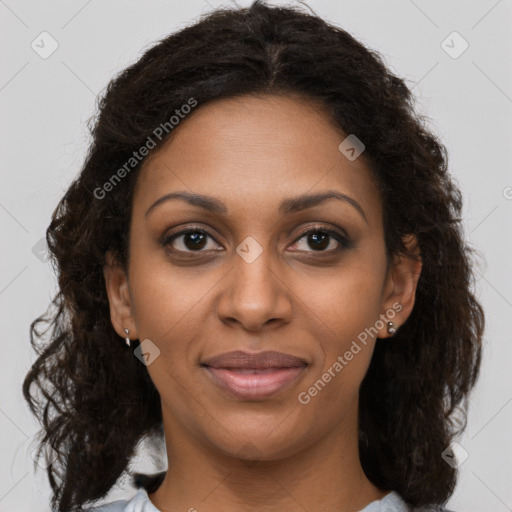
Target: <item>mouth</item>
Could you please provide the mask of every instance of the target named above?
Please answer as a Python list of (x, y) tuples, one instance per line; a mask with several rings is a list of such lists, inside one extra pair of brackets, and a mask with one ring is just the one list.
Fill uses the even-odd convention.
[(255, 354), (239, 351), (227, 353), (208, 359), (201, 364), (206, 370), (211, 379), (220, 389), (237, 398), (252, 401), (261, 400), (272, 396), (291, 386), (299, 377), (308, 365), (305, 360), (291, 355), (278, 352), (270, 351)]

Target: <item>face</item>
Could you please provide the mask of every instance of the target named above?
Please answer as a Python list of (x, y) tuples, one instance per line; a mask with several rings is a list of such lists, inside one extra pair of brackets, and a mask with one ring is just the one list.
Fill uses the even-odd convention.
[[(232, 456), (251, 450), (268, 461), (295, 453), (331, 432), (338, 423), (357, 425), (358, 388), (367, 370), (377, 336), (387, 338), (387, 319), (401, 326), (412, 308), (419, 267), (407, 262), (388, 263), (385, 250), (381, 198), (363, 156), (351, 161), (337, 148), (347, 136), (331, 122), (319, 104), (298, 97), (246, 96), (200, 106), (177, 128), (171, 141), (145, 161), (134, 194), (130, 233), (128, 276), (119, 269), (105, 269), (113, 325), (122, 338), (128, 326), (131, 339), (151, 340), (148, 371), (161, 396), (167, 443), (179, 442), (178, 436), (189, 436)], [(203, 363), (230, 351), (256, 353), (275, 351), (294, 357), (261, 361), (257, 371), (255, 362), (243, 357), (221, 361), (216, 369)]]

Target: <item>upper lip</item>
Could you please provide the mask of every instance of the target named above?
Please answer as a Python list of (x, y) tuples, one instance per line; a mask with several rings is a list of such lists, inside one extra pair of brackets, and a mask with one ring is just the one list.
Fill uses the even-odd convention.
[(256, 353), (250, 353), (239, 350), (225, 353), (209, 358), (202, 362), (202, 365), (214, 368), (258, 369), (299, 367), (304, 366), (308, 363), (301, 358), (288, 354), (275, 351), (267, 351)]

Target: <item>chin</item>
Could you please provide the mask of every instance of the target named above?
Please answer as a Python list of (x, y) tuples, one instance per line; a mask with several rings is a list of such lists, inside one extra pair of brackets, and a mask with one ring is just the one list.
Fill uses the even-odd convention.
[(213, 436), (209, 438), (210, 443), (219, 451), (230, 457), (249, 461), (254, 460), (269, 461), (282, 459), (290, 456), (302, 450), (306, 444), (305, 440), (298, 437), (298, 428), (282, 428), (283, 424), (280, 425), (278, 420), (274, 424), (266, 426), (265, 430), (256, 428), (237, 429), (236, 432), (224, 432), (219, 439), (218, 430)]

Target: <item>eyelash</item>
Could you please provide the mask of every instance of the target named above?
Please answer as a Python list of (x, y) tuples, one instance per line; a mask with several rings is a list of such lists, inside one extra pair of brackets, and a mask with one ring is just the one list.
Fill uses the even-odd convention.
[[(331, 254), (331, 255), (352, 247), (352, 242), (348, 237), (338, 232), (323, 226), (320, 225), (311, 227), (304, 231), (297, 237), (293, 243), (294, 244), (309, 234), (316, 233), (320, 233), (325, 234), (334, 239), (339, 243), (339, 247), (327, 251), (323, 250), (317, 251), (296, 251), (299, 252), (306, 252), (316, 254)], [(191, 233), (200, 233), (209, 237), (219, 245), (219, 242), (207, 231), (203, 228), (194, 226), (165, 237), (161, 243), (165, 247), (169, 247), (172, 242), (181, 236)], [(202, 250), (194, 251), (185, 251), (173, 249), (169, 250), (174, 253), (190, 254), (206, 252)]]

